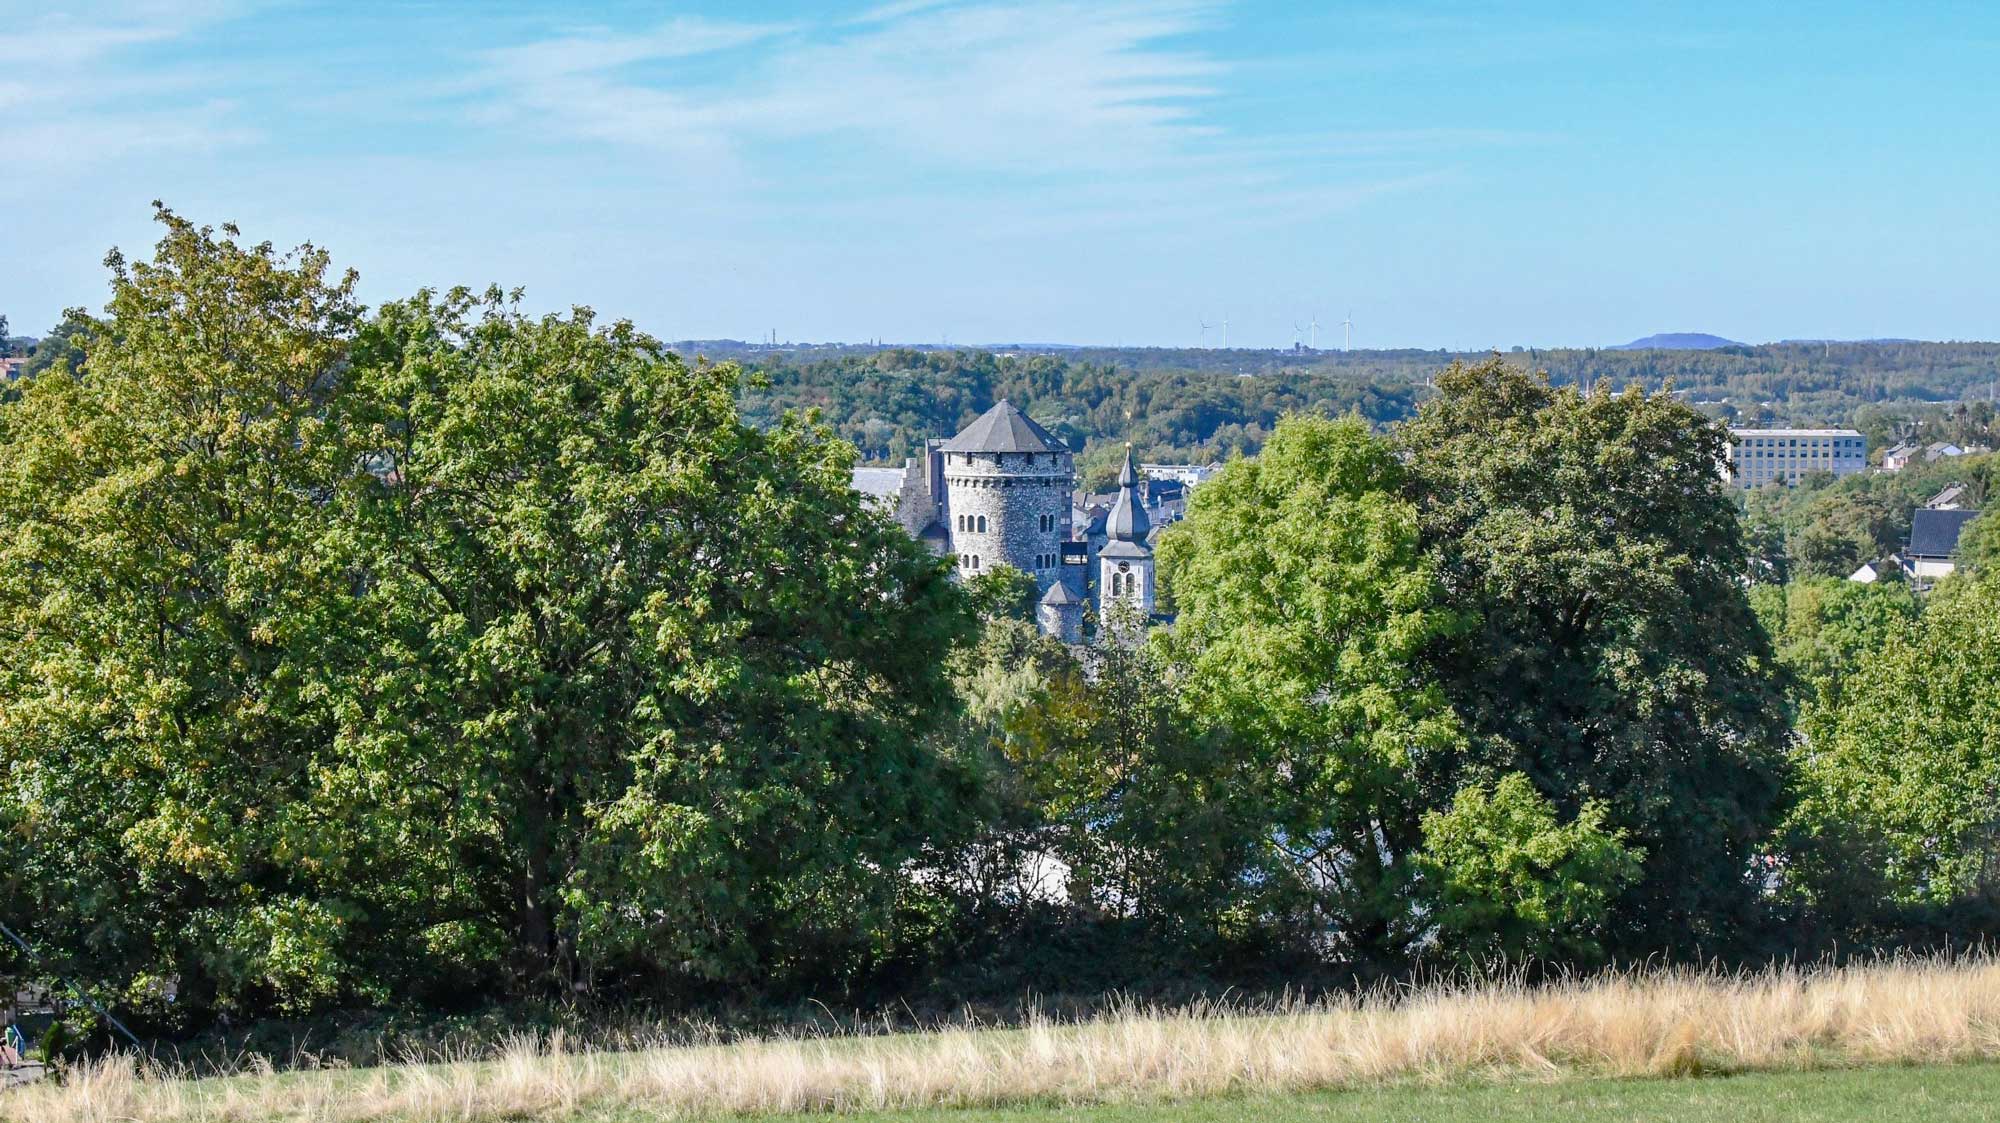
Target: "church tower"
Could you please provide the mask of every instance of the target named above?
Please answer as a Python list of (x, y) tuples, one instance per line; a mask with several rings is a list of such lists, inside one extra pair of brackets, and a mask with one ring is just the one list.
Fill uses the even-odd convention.
[(1067, 538), (1073, 476), (1073, 457), (1066, 445), (1004, 399), (940, 447), (946, 495), (944, 526), (961, 575), (970, 578), (1005, 563), (1035, 577), (1038, 592), (1045, 592), (1058, 580), (1062, 542)]
[(1139, 490), (1139, 480), (1129, 443), (1119, 481), (1120, 491), (1106, 522), (1106, 544), (1099, 550), (1098, 617), (1103, 627), (1116, 627), (1121, 617), (1143, 628), (1155, 608), (1155, 580), (1153, 554), (1147, 544), (1150, 525)]

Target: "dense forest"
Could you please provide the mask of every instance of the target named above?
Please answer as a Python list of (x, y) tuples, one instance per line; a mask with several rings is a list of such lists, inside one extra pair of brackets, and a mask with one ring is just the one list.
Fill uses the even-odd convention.
[[(157, 1040), (260, 1031), (263, 1045), (459, 1024), (612, 1023), (642, 1011), (723, 1017), (804, 1009), (1003, 1010), (1026, 995), (1298, 993), (1457, 971), (1565, 972), (1645, 961), (1759, 963), (2000, 939), (2000, 533), (1989, 515), (1968, 525), (1961, 570), (1928, 593), (1825, 576), (1888, 542), (1938, 474), (1825, 480), (1744, 498), (1720, 482), (1724, 432), (1680, 393), (1544, 377), (1507, 358), (1441, 365), (1402, 382), (1127, 369), (1078, 358), (896, 351), (740, 366), (689, 360), (626, 323), (522, 314), (502, 291), (427, 291), (366, 309), (319, 248), (283, 254), (161, 211), (164, 235), (150, 259), (113, 258), (108, 307), (78, 316), (0, 408), (0, 907), (27, 945), (0, 945), (0, 981), (57, 987), (72, 1049), (107, 1044), (100, 1008)], [(854, 433), (886, 456), (1008, 395), (1085, 441), (1148, 433), (1161, 449), (1255, 451), (1201, 486), (1156, 553), (1178, 615), (1134, 644), (1054, 642), (1023, 611), (1033, 579), (1001, 569), (967, 583), (850, 487)], [(1990, 489), (1991, 459), (1964, 459), (1950, 473)]]
[[(1406, 418), (1430, 395), (1436, 372), (1454, 361), (1477, 361), (1485, 356), (1420, 351), (1308, 352), (1080, 349), (1048, 354), (901, 349), (804, 355), (702, 344), (691, 351), (738, 358), (767, 383), (746, 391), (745, 415), (767, 425), (787, 408), (813, 408), (868, 460), (901, 459), (931, 436), (949, 435), (1001, 397), (1010, 399), (1083, 450), (1085, 477), (1095, 486), (1108, 480), (1117, 445), (1130, 440), (1145, 459), (1204, 462), (1256, 451), (1279, 417), (1293, 411), (1335, 416), (1354, 411), (1377, 426)], [(1545, 370), (1554, 385), (1667, 388), (1705, 414), (1737, 425), (1855, 425), (1877, 450), (1907, 435), (1995, 443), (1993, 397), (2000, 382), (2000, 343), (1791, 343), (1700, 351), (1542, 350), (1504, 356), (1524, 369)]]

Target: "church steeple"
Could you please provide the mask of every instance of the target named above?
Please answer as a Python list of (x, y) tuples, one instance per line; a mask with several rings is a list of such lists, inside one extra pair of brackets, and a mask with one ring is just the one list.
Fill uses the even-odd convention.
[(1131, 446), (1128, 442), (1119, 481), (1120, 491), (1106, 522), (1106, 534), (1109, 539), (1144, 544), (1151, 526), (1139, 490), (1139, 481)]
[(1120, 479), (1120, 491), (1106, 522), (1107, 543), (1098, 551), (1099, 567), (1098, 597), (1100, 622), (1122, 642), (1137, 643), (1155, 607), (1154, 560), (1146, 539), (1150, 530), (1132, 450), (1128, 442)]

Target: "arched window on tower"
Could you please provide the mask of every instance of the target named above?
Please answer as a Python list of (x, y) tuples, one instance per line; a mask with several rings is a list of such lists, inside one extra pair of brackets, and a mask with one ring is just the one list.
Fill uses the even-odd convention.
[(980, 514), (977, 518), (977, 531), (982, 533), (986, 532), (988, 528), (986, 516)]

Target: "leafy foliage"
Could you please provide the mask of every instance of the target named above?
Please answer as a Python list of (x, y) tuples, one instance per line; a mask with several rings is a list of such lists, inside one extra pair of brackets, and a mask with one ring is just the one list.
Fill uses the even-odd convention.
[(1006, 564), (997, 564), (986, 568), (966, 582), (967, 592), (976, 611), (984, 618), (1003, 617), (1032, 622), (1038, 595), (1037, 581), (1033, 575)]
[(331, 419), (341, 407), (345, 345), (359, 319), (351, 278), (331, 276), (326, 254), (309, 246), (287, 258), (160, 211), (166, 233), (151, 263), (112, 257), (113, 293), (105, 318), (89, 323), (87, 378), (57, 368), (30, 383), (0, 429), (0, 759), (0, 823), (12, 841), (5, 894), (11, 912), (105, 976), (129, 981), (127, 998), (165, 1018), (156, 981), (178, 977), (183, 1009), (299, 1009), (337, 996), (380, 993), (374, 940), (396, 913), (396, 840), (408, 807), (389, 783), (395, 760), (358, 770), (345, 748), (335, 691), (359, 622), (353, 565), (328, 502), (353, 464)]
[(1863, 473), (1837, 478), (1825, 473), (1807, 477), (1795, 486), (1771, 485), (1746, 495), (1746, 533), (1760, 545), (1763, 579), (1780, 583), (1791, 577), (1846, 577), (1865, 562), (1876, 561), (1906, 548), (1913, 511), (1944, 489), (1957, 483), (1967, 486), (1963, 502), (1976, 507), (1992, 492), (2000, 456), (1973, 455), (1911, 465), (1896, 474)]
[(1433, 647), (1432, 667), (1492, 768), (1525, 774), (1569, 818), (1593, 800), (1607, 808), (1606, 822), (1646, 853), (1645, 876), (1616, 903), (1622, 950), (1679, 948), (1732, 931), (1751, 906), (1746, 867), (1783, 806), (1786, 722), (1775, 659), (1740, 584), (1747, 560), (1732, 502), (1718, 480), (1724, 438), (1719, 428), (1668, 395), (1550, 387), (1545, 379), (1497, 360), (1440, 374), (1438, 397), (1398, 431), (1424, 543), (1451, 605), (1476, 623)]
[(970, 799), (929, 736), (954, 712), (942, 666), (970, 619), (947, 568), (849, 489), (852, 449), (804, 422), (759, 431), (737, 419), (735, 368), (686, 365), (623, 323), (598, 330), (587, 313), (529, 321), (494, 294), (421, 294), (366, 319), (316, 248), (283, 257), (161, 213), (167, 232), (154, 261), (116, 270), (110, 313), (80, 334), (85, 374), (51, 371), (6, 410), (0, 458), (0, 753), (0, 824), (14, 841), (4, 902), (83, 976), (125, 980), (127, 1001), (162, 1018), (306, 1010), (399, 997), (446, 1003), (493, 986), (511, 994), (843, 977), (881, 951), (901, 886), (879, 875), (959, 830)]
[(776, 969), (845, 969), (840, 957), (867, 951), (865, 910), (882, 907), (879, 868), (899, 864), (948, 819), (953, 780), (923, 738), (951, 710), (942, 665), (965, 616), (944, 564), (868, 508), (847, 482), (852, 453), (822, 430), (792, 421), (762, 432), (737, 421), (735, 368), (686, 365), (622, 323), (596, 331), (587, 311), (533, 321), (462, 291), (387, 305), (356, 344), (357, 388), (373, 407), (364, 441), (391, 465), (355, 511), (390, 628), (377, 647), (370, 704), (385, 751), (419, 750), (448, 791), (456, 867), (482, 871), (454, 912), (513, 946), (525, 975), (587, 986), (605, 973), (676, 962), (698, 977), (735, 978)]
[(1956, 559), (1957, 566), (1971, 574), (1987, 577), (2000, 577), (2000, 517), (1989, 510), (1961, 528)]
[[(1737, 495), (1720, 485), (1721, 415), (1793, 421), (1838, 408), (1882, 432), (1987, 437), (1991, 345), (1785, 345), (1694, 353), (1539, 352), (1556, 382), (1496, 359), (1435, 374), (1436, 353), (1075, 352), (1066, 356), (888, 351), (693, 363), (625, 323), (522, 315), (509, 294), (425, 291), (367, 313), (321, 249), (280, 253), (160, 212), (165, 235), (150, 262), (111, 257), (112, 301), (51, 331), (0, 405), (0, 898), (54, 960), (149, 1028), (489, 1001), (736, 1003), (824, 994), (874, 1000), (1193, 978), (1396, 970), (1433, 951), (1468, 961), (1747, 950), (1790, 930), (1900, 940), (1921, 912), (1997, 903), (2000, 637), (1991, 516), (1969, 524), (1957, 575), (1930, 594), (1836, 579), (1903, 542), (1914, 507), (1951, 482), (1976, 506), (1992, 491), (1991, 456)], [(1032, 577), (1001, 568), (966, 583), (848, 486), (856, 457), (909, 454), (1008, 396), (1078, 447), (1087, 483), (1110, 474), (1122, 439), (1163, 460), (1233, 459), (1156, 545), (1172, 625), (1141, 644), (1067, 647), (1037, 632)]]
[(1600, 802), (1585, 802), (1572, 822), (1560, 824), (1555, 808), (1524, 775), (1508, 774), (1492, 786), (1470, 785), (1460, 791), (1448, 809), (1427, 813), (1423, 820), (1424, 846), (1417, 859), (1442, 945), (1459, 958), (1478, 964), (1552, 957), (1567, 962), (1591, 962), (1600, 958), (1611, 899), (1641, 876), (1641, 853), (1623, 844), (1621, 832), (1605, 827), (1606, 808)]
[[(1993, 897), (2000, 883), (2000, 690), (2000, 583), (1953, 577), (1934, 591), (1915, 627), (1892, 633), (1878, 654), (1862, 663), (1836, 697), (1808, 710), (1802, 727), (1811, 749), (1803, 769), (1805, 797), (1798, 819), (1816, 833), (1845, 835), (1847, 864), (1880, 870), (1881, 891), (1902, 902), (1946, 903), (1967, 896)], [(1806, 871), (1826, 882), (1829, 870)]]
[(1800, 579), (1783, 586), (1754, 586), (1749, 595), (1765, 627), (1774, 640), (1778, 657), (1806, 690), (1806, 700), (1835, 697), (1848, 679), (1914, 621), (1920, 602), (1907, 583), (1898, 580), (1863, 583), (1831, 578)]
[(1303, 375), (1277, 381), (1239, 378), (1233, 373), (1150, 367), (1138, 369), (1046, 356), (999, 356), (983, 352), (931, 352), (895, 349), (875, 354), (795, 364), (768, 358), (760, 368), (766, 382), (745, 395), (744, 412), (752, 420), (772, 424), (786, 410), (816, 409), (868, 459), (900, 459), (914, 454), (928, 437), (952, 434), (1003, 397), (1022, 407), (1083, 454), (1078, 467), (1086, 486), (1102, 489), (1115, 479), (1126, 440), (1148, 459), (1204, 462), (1257, 452), (1280, 417), (1296, 411), (1332, 416), (1354, 409), (1379, 422), (1406, 415), (1418, 391), (1415, 383), (1391, 388), (1343, 378)]
[(1359, 421), (1292, 417), (1281, 423), (1259, 459), (1233, 462), (1197, 492), (1187, 519), (1163, 535), (1157, 553), (1163, 579), (1177, 588), (1178, 620), (1160, 640), (1165, 657), (1185, 667), (1183, 694), (1199, 718), (1232, 731), (1253, 755), (1250, 770), (1268, 778), (1264, 844), (1269, 852), (1271, 906), (1338, 952), (1371, 960), (1399, 955), (1415, 936), (1406, 896), (1429, 778), (1454, 773), (1463, 745), (1456, 719), (1436, 686), (1421, 675), (1418, 654), (1454, 626), (1428, 562), (1420, 554), (1416, 509), (1399, 495), (1404, 472), (1389, 449)]

